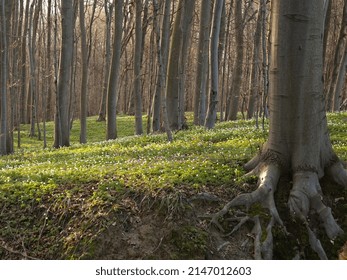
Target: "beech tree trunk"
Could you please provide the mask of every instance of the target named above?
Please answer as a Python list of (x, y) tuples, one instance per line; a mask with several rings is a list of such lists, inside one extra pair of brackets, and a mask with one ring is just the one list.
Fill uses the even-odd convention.
[(82, 67), (82, 78), (81, 82), (80, 103), (80, 129), (81, 127), (80, 136), (80, 143), (87, 143), (87, 94), (88, 72), (88, 54), (87, 45), (86, 30), (85, 23), (84, 4), (84, 0), (79, 0), (79, 22), (81, 34), (81, 45)]
[(242, 0), (238, 0), (240, 1), (235, 1), (235, 18), (236, 40), (236, 57), (234, 66), (233, 77), (230, 102), (228, 106), (230, 107), (227, 117), (228, 120), (236, 120), (239, 107), (239, 103), (241, 92), (242, 86), (243, 64), (244, 49), (243, 42), (243, 34), (244, 26), (243, 28), (242, 9)]
[(259, 7), (256, 25), (256, 29), (254, 35), (253, 56), (250, 86), (250, 91), (248, 103), (247, 118), (249, 119), (253, 117), (254, 117), (255, 111), (255, 106), (256, 102), (259, 92), (259, 79), (260, 61), (261, 37), (262, 17), (260, 12), (260, 8)]
[(109, 74), (111, 58), (111, 26), (112, 20), (113, 4), (108, 4), (108, 0), (105, 0), (104, 3), (105, 15), (106, 19), (105, 28), (105, 61), (104, 72), (103, 89), (99, 112), (97, 121), (105, 121), (106, 119), (106, 105), (107, 93), (107, 89)]
[(205, 120), (206, 110), (206, 91), (207, 87), (208, 67), (208, 60), (209, 38), (210, 25), (211, 9), (211, 5), (212, 5), (210, 0), (203, 0), (201, 3), (200, 23), (199, 38), (198, 57), (197, 64), (196, 83), (195, 87), (194, 104), (194, 125), (203, 125)]
[[(282, 0), (272, 2), (272, 19), (271, 48), (269, 101), (270, 113), (270, 132), (268, 140), (264, 146), (261, 154), (245, 166), (249, 169), (256, 168), (261, 173), (259, 189), (267, 190), (270, 194), (274, 192), (279, 176), (289, 169), (293, 177), (293, 187), (290, 194), (289, 201), (291, 212), (305, 222), (311, 208), (318, 213), (324, 226), (328, 236), (332, 239), (342, 232), (332, 216), (330, 208), (325, 206), (321, 200), (321, 189), (318, 181), (327, 173), (335, 182), (347, 187), (347, 173), (332, 148), (327, 127), (327, 121), (324, 108), (323, 85), (322, 77), (323, 73), (323, 22), (323, 1), (311, 0), (304, 1), (296, 0), (290, 1)], [(321, 258), (325, 258), (318, 245), (313, 247)], [(274, 204), (268, 208), (278, 220), (278, 213), (273, 209)], [(310, 242), (313, 238), (309, 230)]]
[(113, 51), (112, 58), (111, 67), (109, 75), (107, 97), (107, 132), (106, 139), (108, 140), (117, 138), (116, 114), (117, 98), (117, 93), (119, 74), (121, 53), (122, 33), (123, 11), (123, 1), (115, 1), (115, 21), (114, 34)]
[(211, 37), (210, 55), (211, 69), (211, 87), (210, 91), (208, 108), (205, 123), (205, 127), (209, 129), (214, 128), (217, 116), (218, 91), (218, 81), (219, 83), (218, 74), (219, 69), (218, 64), (218, 47), (220, 31), (221, 17), (223, 8), (224, 0), (216, 0), (214, 8), (214, 12), (213, 19)]
[[(158, 62), (159, 71), (158, 76), (156, 91), (153, 101), (153, 117), (152, 128), (154, 132), (159, 131), (161, 127), (161, 108), (165, 108), (165, 110), (166, 118), (167, 118), (165, 90), (163, 85), (166, 85), (166, 81), (168, 53), (170, 32), (170, 18), (171, 4), (171, 0), (165, 0), (164, 5), (164, 12), (161, 37), (161, 43), (160, 45), (157, 43), (158, 52), (160, 52), (160, 58), (158, 57), (159, 62), (161, 58), (161, 62), (162, 63)], [(157, 5), (157, 1), (153, 1), (154, 13), (153, 25), (155, 25), (154, 28), (156, 31), (157, 41), (160, 37), (159, 28), (157, 21), (158, 12), (156, 9)], [(165, 107), (161, 107), (163, 103), (162, 98), (165, 98)], [(165, 130), (169, 130), (169, 127), (165, 127)], [(166, 126), (165, 123), (165, 118), (164, 121), (164, 126)]]
[(142, 112), (142, 101), (141, 84), (141, 80), (142, 46), (142, 16), (141, 18), (142, 12), (142, 0), (135, 0), (135, 11), (136, 15), (135, 22), (135, 37), (134, 60), (134, 89), (133, 87), (134, 92), (133, 97), (134, 97), (135, 113), (135, 131), (136, 135), (143, 135)]
[(173, 130), (180, 130), (184, 124), (184, 113), (183, 115), (184, 107), (184, 84), (186, 68), (186, 63), (190, 33), (190, 25), (191, 27), (194, 8), (195, 0), (180, 0), (177, 7), (177, 11), (173, 28), (171, 42), (168, 66), (167, 81), (167, 108), (170, 127)]
[(74, 13), (73, 3), (69, 0), (62, 0), (61, 3), (62, 27), (62, 32), (61, 47), (59, 69), (57, 89), (57, 102), (56, 107), (57, 113), (55, 123), (55, 132), (54, 147), (57, 148), (70, 145), (70, 127), (69, 112), (70, 94), (71, 72), (71, 66), (73, 47)]
[(336, 183), (347, 188), (347, 172), (333, 150), (328, 132), (326, 114), (324, 109), (323, 82), (323, 0), (280, 0), (272, 2), (272, 19), (269, 102), (270, 114), (269, 136), (260, 153), (245, 165), (246, 170), (250, 171), (249, 175), (259, 175), (258, 187), (255, 191), (237, 196), (215, 215), (213, 222), (218, 225), (217, 218), (225, 214), (230, 207), (243, 205), (249, 207), (255, 203), (260, 203), (269, 210), (272, 217), (267, 227), (267, 236), (261, 246), (262, 255), (257, 257), (272, 258), (273, 237), (271, 231), (275, 222), (282, 226), (286, 232), (285, 226), (278, 213), (275, 203), (274, 196), (280, 176), (289, 173), (292, 177), (292, 188), (290, 192), (288, 204), (292, 215), (301, 221), (307, 227), (309, 244), (322, 260), (327, 258), (320, 242), (311, 228), (308, 217), (314, 213), (319, 217), (328, 237), (332, 240), (343, 232), (332, 216), (331, 209), (322, 202), (322, 192), (319, 180), (326, 175)]

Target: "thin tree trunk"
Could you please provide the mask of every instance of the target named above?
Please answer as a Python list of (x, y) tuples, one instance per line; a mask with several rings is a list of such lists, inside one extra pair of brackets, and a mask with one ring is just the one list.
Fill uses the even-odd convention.
[(81, 36), (80, 41), (81, 39), (81, 47), (82, 69), (81, 91), (80, 94), (80, 143), (87, 143), (87, 100), (88, 70), (88, 56), (87, 43), (85, 23), (84, 4), (84, 0), (79, 0), (79, 21)]
[(186, 128), (187, 127), (185, 115), (185, 102), (186, 80), (187, 64), (188, 56), (188, 51), (190, 43), (190, 37), (192, 23), (194, 15), (195, 0), (185, 0), (184, 7), (184, 13), (181, 19), (181, 26), (182, 34), (181, 45), (181, 49), (179, 59), (179, 79), (178, 81), (179, 85), (178, 90), (179, 88), (178, 99), (179, 97), (178, 104), (178, 129)]
[[(162, 29), (161, 41), (161, 45), (156, 47), (160, 48), (162, 64), (161, 66), (159, 62), (159, 68), (160, 66), (162, 71), (159, 71), (159, 75), (158, 77), (156, 91), (153, 102), (153, 117), (152, 128), (154, 132), (160, 130), (161, 126), (161, 119), (162, 97), (165, 93), (164, 86), (162, 79), (166, 80), (167, 68), (168, 52), (170, 32), (170, 16), (171, 0), (165, 0), (164, 7), (164, 11)], [(155, 11), (154, 20), (158, 26), (156, 15), (157, 17), (159, 12)], [(160, 39), (160, 33), (156, 35), (158, 41), (158, 35)], [(161, 32), (157, 29), (156, 33)], [(153, 2), (154, 5), (158, 5), (157, 4)], [(159, 29), (159, 27), (154, 27), (155, 29), (158, 28)]]
[(135, 24), (135, 37), (134, 60), (134, 91), (133, 98), (134, 96), (135, 114), (135, 131), (136, 135), (143, 135), (142, 110), (142, 105), (141, 82), (141, 67), (142, 59), (141, 55), (142, 51), (142, 36), (143, 32), (142, 27), (142, 0), (135, 0), (135, 11), (136, 15)]
[(338, 41), (336, 47), (334, 56), (333, 67), (329, 82), (331, 82), (330, 83), (326, 97), (326, 109), (330, 111), (334, 111), (334, 95), (337, 84), (339, 72), (341, 65), (343, 62), (344, 52), (346, 43), (347, 27), (347, 0), (344, 0), (344, 4), (343, 11), (342, 20)]
[(259, 59), (260, 59), (261, 36), (262, 18), (260, 11), (259, 9), (258, 11), (258, 16), (256, 24), (256, 29), (254, 35), (253, 55), (252, 62), (253, 62), (252, 67), (251, 75), (250, 88), (250, 92), (248, 104), (247, 118), (249, 119), (253, 117), (255, 112), (255, 109), (256, 101), (259, 91), (259, 77), (260, 63)]
[(108, 5), (106, 0), (105, 0), (104, 5), (105, 7), (106, 23), (105, 38), (106, 36), (105, 45), (105, 64), (104, 71), (103, 90), (101, 102), (97, 121), (105, 121), (106, 119), (106, 107), (107, 91), (107, 87), (109, 75), (110, 66), (111, 58), (111, 28), (113, 9), (113, 4)]
[[(153, 0), (154, 17), (153, 22), (154, 27), (156, 35), (157, 48), (157, 52), (159, 68), (158, 87), (161, 89), (160, 94), (162, 95), (160, 99), (162, 103), (161, 102), (162, 107), (163, 115), (164, 126), (167, 136), (169, 142), (171, 142), (173, 139), (172, 133), (170, 127), (168, 117), (166, 99), (165, 93), (166, 83), (164, 71), (165, 71), (162, 50), (160, 43), (160, 34), (159, 25), (157, 21), (158, 9), (158, 5), (157, 0)], [(167, 0), (165, 4), (167, 4), (170, 8), (170, 2), (171, 1)]]
[(197, 64), (195, 92), (194, 99), (194, 125), (203, 125), (205, 120), (206, 114), (206, 90), (207, 86), (208, 66), (209, 40), (210, 23), (211, 11), (211, 0), (203, 0), (201, 3), (200, 24), (199, 37), (198, 55)]
[(8, 64), (7, 57), (8, 53), (7, 36), (7, 32), (6, 7), (5, 0), (1, 0), (1, 13), (0, 20), (1, 24), (0, 27), (1, 37), (0, 46), (1, 54), (0, 52), (1, 64), (1, 68), (0, 72), (1, 76), (1, 119), (0, 126), (1, 124), (0, 131), (0, 155), (4, 155), (8, 154), (7, 146), (8, 136), (7, 138), (8, 132), (8, 126), (7, 117), (8, 113), (7, 106), (7, 100), (8, 94), (7, 90), (8, 74)]
[(123, 12), (123, 1), (115, 1), (115, 24), (114, 33), (113, 52), (112, 57), (111, 68), (109, 74), (108, 86), (107, 97), (107, 132), (106, 139), (108, 140), (117, 138), (116, 112), (117, 104), (117, 92), (119, 75), (120, 65), (121, 52), (122, 34)]
[(170, 48), (168, 65), (167, 82), (167, 90), (166, 94), (167, 104), (168, 120), (169, 118), (170, 129), (175, 130), (179, 130), (179, 114), (178, 110), (179, 102), (179, 63), (182, 41), (182, 37), (181, 20), (183, 12), (185, 0), (179, 0), (175, 19), (173, 28)]
[(59, 69), (57, 89), (57, 100), (56, 109), (58, 114), (58, 118), (55, 122), (56, 137), (54, 140), (54, 147), (57, 148), (70, 145), (70, 131), (69, 108), (70, 94), (71, 72), (71, 66), (73, 46), (74, 14), (73, 2), (69, 0), (62, 0), (61, 3), (62, 25), (62, 32), (61, 45)]
[(214, 128), (217, 116), (218, 91), (218, 82), (219, 84), (218, 73), (219, 68), (218, 65), (218, 47), (220, 31), (221, 19), (222, 12), (223, 8), (224, 0), (216, 0), (215, 3), (213, 15), (213, 19), (211, 37), (210, 55), (211, 67), (211, 88), (209, 97), (209, 101), (207, 113), (205, 123), (205, 127), (209, 129)]
[(233, 78), (231, 93), (231, 99), (230, 110), (228, 116), (228, 120), (236, 120), (238, 111), (242, 85), (243, 67), (244, 46), (243, 45), (244, 40), (243, 39), (243, 32), (244, 26), (243, 28), (242, 11), (242, 0), (238, 0), (240, 1), (235, 1), (235, 18), (236, 40), (236, 57), (234, 65)]

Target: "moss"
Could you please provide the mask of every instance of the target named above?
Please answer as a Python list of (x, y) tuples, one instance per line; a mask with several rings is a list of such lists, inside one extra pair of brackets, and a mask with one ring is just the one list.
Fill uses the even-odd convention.
[(207, 250), (208, 234), (207, 232), (197, 227), (189, 226), (184, 226), (176, 229), (172, 231), (171, 242), (177, 249), (176, 253), (172, 255), (172, 258), (177, 259), (203, 259)]

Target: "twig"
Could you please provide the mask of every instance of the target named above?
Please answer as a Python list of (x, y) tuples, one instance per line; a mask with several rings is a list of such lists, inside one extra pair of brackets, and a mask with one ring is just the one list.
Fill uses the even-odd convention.
[(13, 254), (21, 255), (23, 257), (27, 259), (36, 260), (40, 260), (36, 258), (30, 256), (25, 253), (15, 250), (8, 246), (4, 240), (0, 239), (0, 247)]

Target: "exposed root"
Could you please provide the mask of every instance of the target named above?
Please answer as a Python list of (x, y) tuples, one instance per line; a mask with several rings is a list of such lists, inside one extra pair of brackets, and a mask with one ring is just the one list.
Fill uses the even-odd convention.
[[(241, 217), (237, 217), (230, 220), (239, 222), (226, 236), (231, 235), (241, 228), (247, 221), (252, 221), (254, 225), (252, 232), (254, 239), (254, 255), (255, 259), (272, 259), (273, 255), (273, 236), (272, 231), (273, 227), (276, 223), (283, 227), (285, 233), (288, 234), (280, 217), (275, 204), (274, 195), (281, 171), (278, 165), (266, 162), (259, 163), (260, 156), (256, 156), (246, 167), (254, 168), (245, 176), (255, 175), (259, 175), (258, 188), (250, 193), (244, 193), (237, 196), (229, 202), (218, 212), (211, 216), (211, 224), (215, 225), (220, 231), (225, 232), (224, 228), (220, 223), (220, 219), (224, 217), (232, 207), (245, 206), (247, 210), (254, 204), (259, 203), (270, 212), (271, 219), (266, 228), (266, 238), (262, 243), (262, 227), (260, 219), (258, 216), (253, 217), (245, 214)], [(292, 215), (299, 218), (305, 225), (308, 233), (309, 241), (311, 248), (316, 252), (320, 259), (328, 259), (319, 239), (311, 228), (307, 217), (312, 213), (317, 214), (325, 229), (327, 236), (332, 240), (343, 233), (342, 230), (336, 222), (331, 212), (331, 209), (324, 204), (322, 200), (322, 193), (317, 173), (311, 170), (306, 170), (302, 171), (296, 171), (293, 176), (293, 187), (291, 191), (288, 203)], [(342, 164), (339, 162), (329, 167), (328, 173), (341, 185), (347, 186), (347, 171), (343, 168)], [(253, 166), (258, 162), (258, 166)]]
[(238, 223), (228, 235), (230, 235), (237, 231), (240, 227), (248, 221), (251, 220), (255, 223), (252, 233), (254, 234), (254, 242), (255, 254), (254, 252), (255, 259), (259, 259), (263, 258), (268, 259), (272, 259), (273, 245), (273, 240), (272, 229), (274, 224), (277, 223), (284, 227), (283, 223), (278, 213), (275, 203), (274, 194), (280, 175), (280, 168), (276, 165), (261, 165), (260, 167), (256, 167), (257, 170), (260, 170), (258, 188), (254, 191), (250, 193), (240, 194), (227, 204), (218, 212), (211, 216), (211, 223), (215, 225), (220, 231), (225, 232), (219, 221), (223, 216), (227, 214), (230, 208), (238, 206), (245, 206), (247, 210), (254, 204), (259, 203), (270, 211), (271, 219), (267, 227), (267, 236), (264, 242), (261, 242), (262, 232), (260, 220), (258, 216), (252, 218), (246, 215), (243, 217), (237, 219)]
[(328, 175), (333, 181), (339, 185), (345, 187), (347, 190), (347, 171), (344, 167), (341, 161), (338, 161), (327, 169), (327, 171), (326, 171)]
[(330, 239), (334, 239), (343, 232), (332, 216), (331, 209), (324, 204), (322, 200), (321, 193), (321, 189), (319, 183), (317, 174), (313, 172), (305, 171), (294, 173), (293, 187), (290, 194), (289, 201), (289, 206), (291, 211), (294, 216), (298, 216), (302, 219), (306, 219), (308, 215), (310, 209), (311, 209), (318, 214), (324, 226), (325, 230), (327, 234)]

